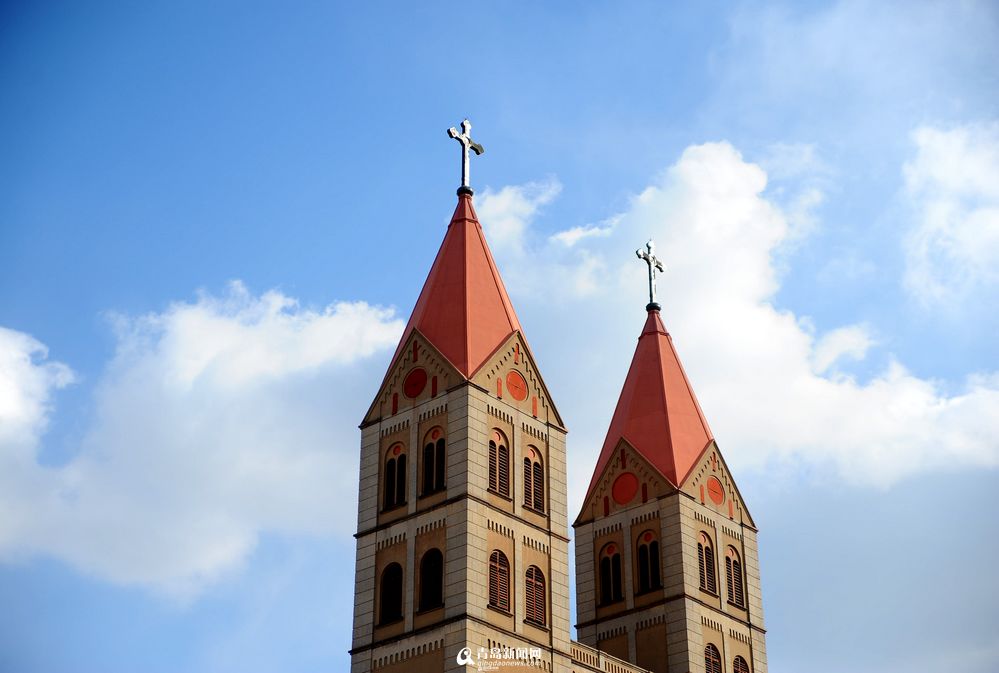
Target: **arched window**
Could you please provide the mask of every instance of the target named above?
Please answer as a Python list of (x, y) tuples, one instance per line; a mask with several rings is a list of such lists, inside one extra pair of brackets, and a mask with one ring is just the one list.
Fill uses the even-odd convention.
[(615, 543), (609, 543), (602, 548), (600, 555), (600, 605), (606, 605), (621, 600), (623, 596), (621, 565), (621, 554)]
[(383, 625), (402, 620), (403, 590), (403, 569), (398, 563), (391, 563), (383, 570), (380, 583), (379, 624)]
[(708, 591), (717, 594), (717, 587), (714, 554), (710, 539), (705, 532), (700, 532), (698, 540), (698, 556), (700, 588)]
[(745, 659), (740, 656), (736, 656), (733, 663), (733, 669), (734, 673), (750, 673), (750, 669)]
[(704, 652), (705, 662), (705, 673), (722, 673), (721, 660), (720, 654), (718, 648), (713, 644), (709, 643), (705, 648)]
[(537, 448), (528, 445), (524, 454), (524, 506), (542, 513), (545, 511), (544, 496), (544, 477), (540, 454)]
[(406, 468), (407, 460), (405, 449), (402, 444), (398, 443), (388, 449), (385, 462), (383, 496), (383, 509), (387, 510), (402, 505), (406, 503)]
[(490, 556), (489, 565), (489, 605), (504, 611), (510, 612), (510, 567), (506, 556), (500, 550), (494, 550)]
[(638, 537), (638, 546), (637, 550), (638, 562), (638, 592), (643, 593), (661, 587), (660, 564), (660, 551), (658, 539), (653, 531), (647, 530)]
[(445, 486), (445, 438), (443, 430), (438, 427), (428, 432), (424, 440), (422, 459), (422, 494), (427, 495), (444, 490)]
[(726, 567), (726, 573), (728, 602), (736, 606), (741, 608), (745, 607), (745, 596), (742, 566), (738, 552), (731, 546), (727, 548), (725, 561)]
[(545, 580), (542, 571), (537, 567), (532, 565), (528, 569), (526, 575), (525, 595), (526, 599), (526, 620), (533, 623), (544, 626), (546, 622), (546, 603)]
[(489, 489), (509, 498), (510, 491), (509, 474), (510, 464), (509, 445), (505, 437), (497, 430), (493, 430), (489, 442)]
[(419, 611), (431, 610), (443, 606), (443, 553), (438, 549), (432, 548), (423, 555), (420, 564), (420, 570)]

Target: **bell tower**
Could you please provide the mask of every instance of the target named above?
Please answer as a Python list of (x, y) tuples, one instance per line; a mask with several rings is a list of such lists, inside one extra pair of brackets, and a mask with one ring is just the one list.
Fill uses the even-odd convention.
[(574, 525), (577, 585), (577, 633), (581, 642), (656, 673), (767, 673), (756, 527), (709, 427), (662, 320), (655, 293), (656, 272), (665, 270), (651, 242), (636, 254), (649, 265), (649, 301), (645, 323), (579, 515)]
[(468, 121), (448, 132), (462, 147), (462, 180), (454, 215), (381, 385), (362, 423), (353, 636), (351, 653), (351, 673), (465, 671), (467, 664), (481, 657), (526, 659), (543, 671), (570, 671), (565, 427), (550, 397), (485, 240), (473, 203), (473, 192), (468, 183), (469, 150), (481, 155), (482, 147), (471, 140)]

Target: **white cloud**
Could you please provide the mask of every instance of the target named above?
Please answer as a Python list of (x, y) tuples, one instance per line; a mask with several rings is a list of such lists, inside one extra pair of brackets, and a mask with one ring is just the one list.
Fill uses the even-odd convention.
[(570, 248), (580, 241), (589, 238), (597, 238), (609, 236), (613, 230), (614, 222), (610, 221), (601, 226), (578, 226), (565, 230), (557, 232), (550, 237), (551, 241), (560, 243)]
[(824, 373), (838, 361), (843, 358), (848, 357), (854, 360), (862, 360), (874, 342), (866, 326), (860, 325), (853, 325), (839, 328), (826, 333), (815, 345), (813, 351), (813, 362), (815, 373)]
[(486, 230), (490, 246), (498, 252), (523, 252), (525, 243), (524, 236), (527, 224), (533, 219), (541, 207), (553, 200), (561, 192), (561, 184), (553, 177), (545, 181), (529, 183), (521, 186), (505, 186), (497, 192), (485, 189), (476, 210), (481, 222)]
[[(501, 262), (505, 284), (513, 291), (543, 286), (547, 294), (577, 297), (586, 297), (596, 291), (597, 276), (604, 271), (602, 257), (576, 247), (581, 240), (608, 236), (615, 226), (613, 218), (596, 227), (577, 227), (543, 238), (532, 236), (531, 226), (543, 207), (554, 199), (562, 189), (557, 179), (551, 178), (545, 182), (534, 182), (519, 186), (507, 186), (498, 191), (486, 190), (476, 207), (492, 251)], [(544, 259), (540, 265), (534, 263), (534, 259)]]
[[(203, 294), (196, 302), (172, 304), (166, 311), (137, 318), (116, 317), (117, 352), (96, 390), (96, 417), (75, 459), (60, 467), (41, 467), (34, 458), (44, 427), (37, 410), (26, 437), (31, 450), (17, 453), (6, 435), (0, 446), (6, 469), (0, 470), (0, 555), (8, 559), (43, 554), (58, 557), (89, 573), (117, 583), (146, 585), (179, 599), (191, 598), (207, 584), (244, 563), (262, 533), (348, 534), (354, 527), (357, 447), (356, 424), (364, 410), (356, 391), (377, 385), (378, 372), (356, 365), (368, 355), (395, 345), (403, 325), (391, 312), (361, 303), (338, 303), (319, 311), (305, 309), (277, 291), (254, 297), (237, 283), (222, 298)], [(14, 380), (14, 394), (44, 408), (45, 391), (66, 383), (69, 371), (57, 364), (24, 364), (24, 353), (39, 352), (41, 345), (9, 330), (0, 346), (3, 362), (18, 361), (26, 374)]]
[(904, 168), (907, 193), (912, 203), (915, 222), (905, 241), (906, 263), (905, 283), (908, 290), (925, 305), (965, 300), (969, 294), (981, 289), (994, 289), (999, 281), (999, 122), (960, 126), (947, 130), (922, 126), (913, 135), (917, 155)]
[[(853, 483), (890, 484), (911, 474), (934, 470), (999, 465), (999, 377), (993, 372), (970, 376), (955, 392), (940, 382), (917, 377), (895, 360), (864, 382), (844, 374), (835, 365), (846, 357), (862, 361), (875, 343), (866, 325), (845, 325), (817, 335), (808, 318), (774, 306), (780, 282), (776, 257), (793, 233), (792, 214), (764, 196), (768, 177), (760, 167), (746, 162), (729, 143), (713, 143), (688, 148), (676, 164), (634, 198), (607, 238), (578, 241), (573, 253), (592, 257), (591, 290), (585, 301), (564, 307), (565, 314), (551, 318), (557, 334), (547, 348), (560, 354), (541, 363), (548, 381), (583, 376), (588, 385), (561, 385), (563, 414), (570, 408), (570, 484), (587, 483), (644, 317), (644, 266), (634, 261), (634, 249), (652, 234), (668, 269), (659, 284), (663, 315), (710, 423), (729, 462), (742, 466), (829, 466)], [(552, 278), (565, 261), (527, 251), (527, 259), (513, 260), (501, 268), (535, 267), (538, 280)], [(522, 289), (515, 303), (546, 316), (559, 309), (539, 287)], [(536, 342), (539, 321), (526, 322)], [(569, 339), (561, 327), (571, 323), (573, 336)]]
[(34, 438), (45, 429), (50, 409), (50, 399), (52, 392), (73, 382), (76, 377), (66, 365), (56, 362), (45, 362), (48, 352), (45, 346), (27, 334), (0, 327), (0, 447), (7, 447), (7, 453), (14, 447), (23, 448), (32, 444)]

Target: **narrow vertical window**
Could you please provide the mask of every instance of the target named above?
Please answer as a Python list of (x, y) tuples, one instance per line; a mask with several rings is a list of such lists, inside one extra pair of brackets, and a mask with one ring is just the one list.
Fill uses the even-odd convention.
[(425, 496), (434, 492), (434, 470), (435, 448), (433, 442), (429, 442), (424, 445), (423, 452), (423, 469), (422, 492)]
[(726, 552), (726, 582), (727, 586), (728, 602), (737, 607), (745, 608), (745, 598), (744, 583), (742, 565), (738, 553), (733, 547), (729, 547)]
[(661, 580), (659, 570), (659, 544), (653, 531), (647, 529), (638, 538), (638, 592), (643, 593), (661, 587)]
[(510, 612), (510, 567), (506, 556), (500, 550), (494, 550), (490, 556), (489, 565), (489, 605), (506, 612)]
[(489, 489), (509, 498), (510, 490), (510, 458), (508, 444), (504, 436), (497, 430), (493, 430), (489, 444)]
[(749, 667), (745, 659), (741, 656), (736, 656), (733, 662), (733, 669), (734, 673), (750, 673)]
[(604, 546), (600, 553), (600, 588), (601, 604), (605, 605), (622, 600), (623, 592), (621, 555), (616, 543), (611, 543)]
[(406, 468), (407, 458), (404, 452), (396, 458), (396, 495), (395, 506), (405, 504), (406, 500), (406, 477), (407, 473)]
[(389, 509), (393, 507), (395, 502), (396, 484), (396, 462), (394, 458), (390, 458), (386, 461), (383, 500), (383, 509)]
[(422, 495), (428, 495), (444, 489), (445, 462), (445, 439), (441, 428), (434, 428), (425, 436), (422, 457)]
[(425, 553), (420, 563), (420, 575), (419, 610), (424, 611), (434, 609), (443, 606), (443, 553), (434, 547)]
[(705, 648), (704, 652), (705, 662), (705, 673), (722, 673), (720, 652), (714, 644), (709, 643)]
[(404, 448), (401, 444), (395, 444), (387, 451), (383, 474), (383, 509), (387, 510), (406, 503), (406, 483), (407, 479), (406, 468), (406, 454)]
[(445, 489), (446, 459), (446, 444), (443, 435), (437, 441), (435, 445), (435, 473), (434, 478), (435, 490), (439, 491)]
[(714, 554), (710, 539), (705, 532), (700, 532), (698, 542), (698, 559), (700, 588), (713, 593), (717, 593), (715, 562)]
[(398, 563), (391, 563), (382, 572), (379, 590), (380, 594), (379, 603), (379, 625), (388, 624), (402, 619), (403, 591), (403, 569)]
[(537, 566), (530, 566), (527, 571), (525, 581), (526, 613), (525, 617), (527, 621), (544, 626), (546, 622), (546, 603), (545, 580), (542, 572)]
[(544, 496), (544, 477), (541, 463), (540, 452), (534, 446), (527, 446), (524, 453), (524, 506), (543, 513), (545, 509)]

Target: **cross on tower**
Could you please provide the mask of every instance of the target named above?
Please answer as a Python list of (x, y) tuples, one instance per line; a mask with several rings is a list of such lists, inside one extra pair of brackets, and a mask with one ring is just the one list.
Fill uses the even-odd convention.
[(480, 156), (484, 152), (484, 148), (480, 144), (473, 142), (470, 135), (471, 127), (471, 122), (466, 118), (461, 124), (461, 134), (454, 126), (448, 129), (448, 136), (456, 140), (462, 145), (462, 182), (457, 193), (472, 193), (469, 181), (469, 163), (470, 159), (469, 152), (470, 149)]
[(645, 246), (646, 250), (638, 249), (636, 252), (637, 257), (645, 261), (648, 265), (649, 283), (649, 293), (650, 301), (646, 310), (658, 310), (660, 307), (656, 300), (656, 271), (663, 272), (665, 268), (661, 260), (655, 256), (654, 247), (654, 243), (651, 238)]

